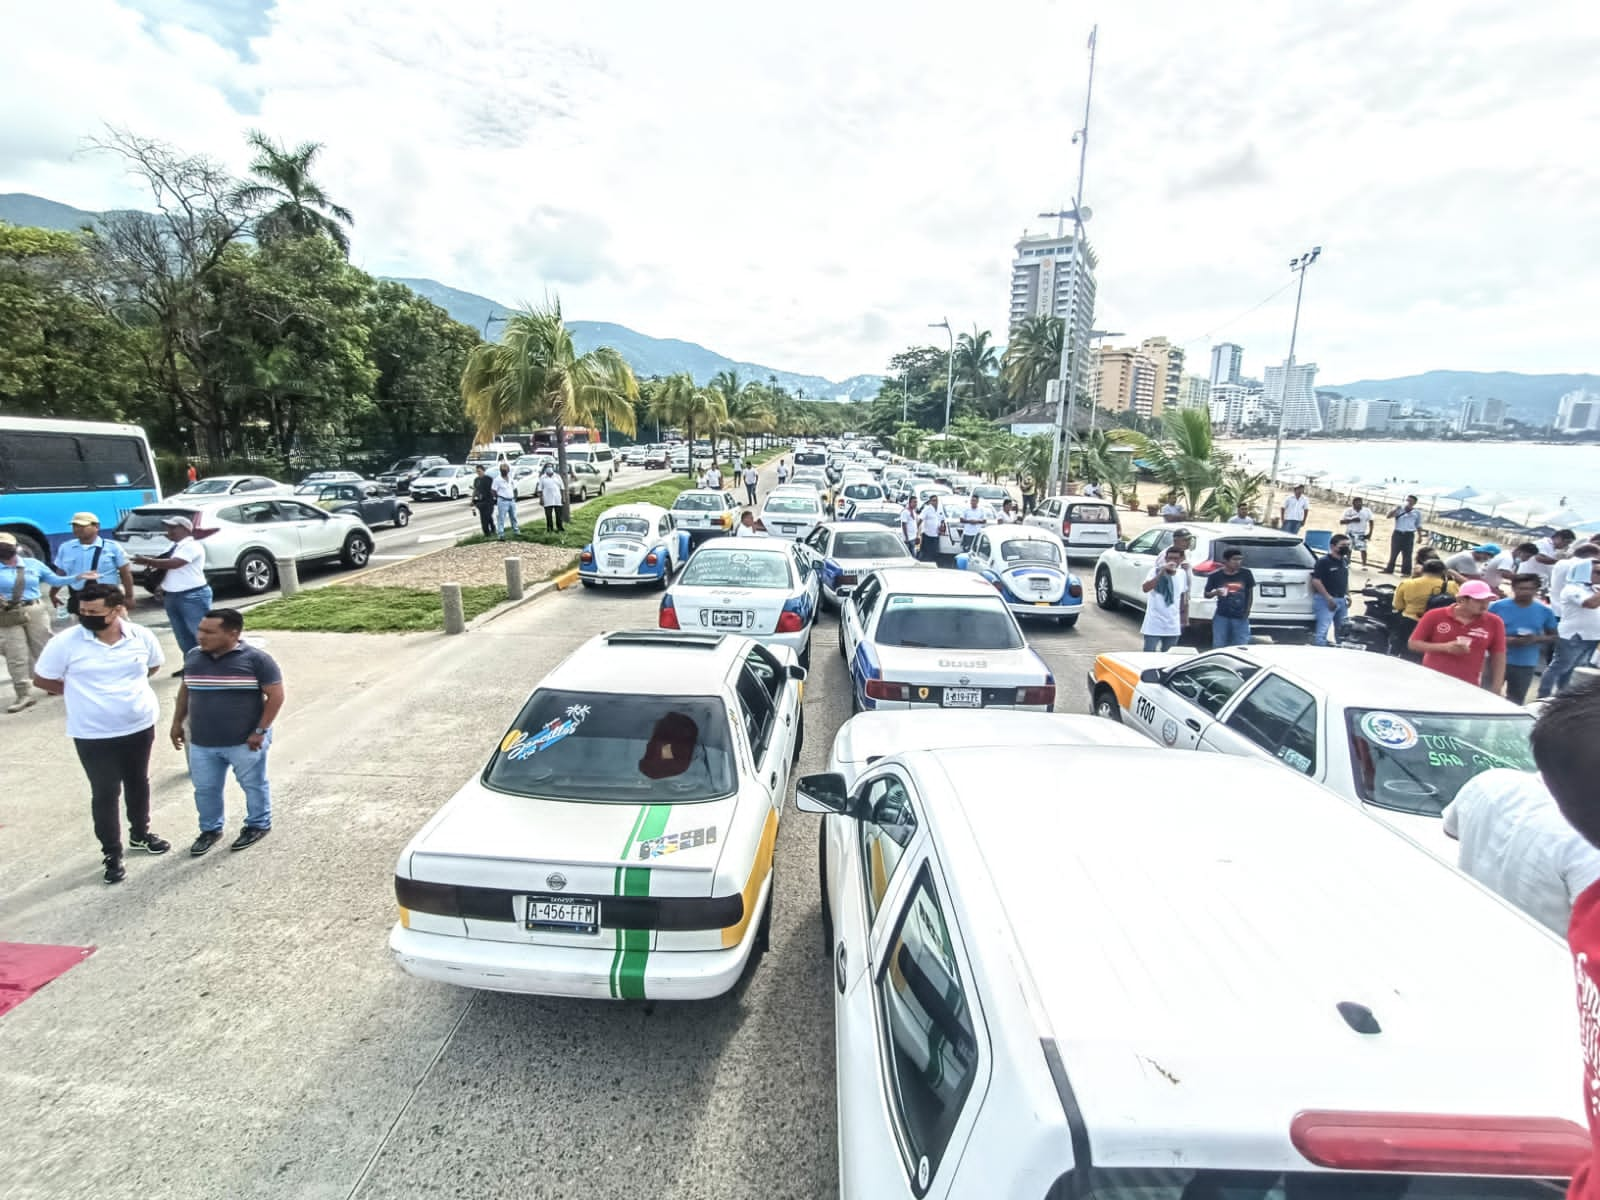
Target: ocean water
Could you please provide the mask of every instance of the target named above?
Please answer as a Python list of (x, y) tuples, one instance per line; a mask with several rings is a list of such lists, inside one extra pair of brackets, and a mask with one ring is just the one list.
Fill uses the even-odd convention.
[[(1587, 520), (1600, 521), (1600, 444), (1558, 446), (1526, 443), (1317, 440), (1285, 440), (1279, 474), (1287, 482), (1315, 474), (1320, 482), (1331, 480), (1353, 481), (1353, 493), (1399, 495), (1410, 489), (1418, 492), (1425, 510), (1433, 497), (1469, 486), (1484, 498), (1464, 501), (1466, 505), (1520, 521), (1563, 508)], [(1223, 441), (1221, 447), (1248, 462), (1252, 470), (1269, 471), (1274, 448), (1270, 441)], [(1458, 501), (1438, 500), (1439, 509), (1456, 505)]]

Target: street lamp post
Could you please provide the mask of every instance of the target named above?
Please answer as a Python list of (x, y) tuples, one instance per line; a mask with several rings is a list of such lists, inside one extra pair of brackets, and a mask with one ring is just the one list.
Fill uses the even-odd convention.
[(937, 323), (930, 323), (929, 328), (942, 328), (946, 331), (949, 338), (949, 352), (947, 358), (947, 395), (944, 421), (943, 434), (948, 435), (951, 416), (951, 410), (953, 394), (953, 353), (954, 339), (953, 330), (946, 318)]
[(909, 387), (909, 366), (903, 374), (903, 393), (902, 416), (902, 425), (908, 421)]
[(1319, 257), (1322, 247), (1316, 246), (1309, 251), (1290, 261), (1290, 269), (1298, 274), (1297, 294), (1291, 330), (1291, 337), (1279, 401), (1280, 414), (1268, 484), (1268, 490), (1264, 519), (1270, 521), (1272, 511), (1276, 501), (1276, 491), (1283, 439), (1285, 434), (1288, 402), (1288, 394), (1294, 363), (1298, 325), (1306, 271)]
[(482, 330), (482, 336), (483, 340), (487, 340), (487, 330), (490, 324), (495, 323), (505, 323), (506, 319), (504, 316), (498, 316), (492, 314), (486, 317)]

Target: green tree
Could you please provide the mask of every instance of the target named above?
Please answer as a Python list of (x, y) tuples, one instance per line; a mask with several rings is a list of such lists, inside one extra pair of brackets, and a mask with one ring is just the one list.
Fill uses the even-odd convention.
[(390, 437), (406, 452), (413, 452), (418, 435), (469, 432), (460, 392), (460, 380), (468, 357), (480, 340), (478, 331), (450, 318), (446, 311), (398, 282), (377, 281), (366, 296), (362, 320), (369, 327), (368, 358), (377, 375), (373, 391), (374, 402), (361, 425), (362, 432)]
[(694, 470), (693, 445), (696, 431), (711, 431), (712, 435), (727, 422), (727, 412), (723, 396), (716, 389), (696, 385), (691, 375), (685, 372), (670, 376), (664, 381), (654, 400), (657, 415), (665, 422), (682, 428), (690, 449), (688, 456), (688, 473), (692, 475)]
[(1054, 441), (1054, 434), (1035, 434), (1024, 440), (1018, 464), (1019, 478), (1025, 490), (1034, 495), (1042, 495), (1048, 485)]
[(349, 242), (345, 227), (354, 223), (351, 211), (333, 202), (312, 177), (315, 161), (323, 148), (321, 143), (303, 142), (291, 150), (259, 131), (252, 130), (247, 136), (248, 143), (257, 153), (248, 170), (257, 182), (240, 184), (233, 195), (237, 204), (248, 210), (258, 211), (254, 226), (257, 239), (265, 245), (286, 238), (326, 235), (348, 256)]
[(1047, 382), (1059, 374), (1064, 324), (1060, 318), (1047, 315), (1040, 315), (1024, 319), (1013, 334), (1002, 358), (1001, 378), (1010, 401), (1019, 407), (1045, 400)]
[(954, 351), (955, 393), (979, 412), (993, 417), (999, 410), (996, 402), (999, 396), (998, 379), (999, 362), (997, 353), (991, 342), (991, 332), (974, 327), (973, 332), (958, 335)]
[(1132, 446), (1139, 457), (1150, 464), (1152, 472), (1164, 487), (1182, 497), (1189, 513), (1202, 511), (1204, 497), (1221, 482), (1223, 470), (1231, 460), (1214, 445), (1209, 413), (1203, 409), (1165, 410), (1161, 418), (1161, 433), (1156, 436), (1133, 430), (1114, 430), (1111, 435), (1113, 440)]

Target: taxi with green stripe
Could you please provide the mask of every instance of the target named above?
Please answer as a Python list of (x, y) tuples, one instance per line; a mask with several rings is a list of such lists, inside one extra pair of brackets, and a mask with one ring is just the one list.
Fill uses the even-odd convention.
[(591, 639), (540, 681), (478, 772), (412, 837), (395, 866), (395, 894), (400, 913), (389, 938), (399, 968), (419, 978), (490, 990), (603, 999), (696, 999), (727, 992), (769, 942), (773, 851), (785, 792), (803, 740), (800, 692), (805, 675), (791, 650), (732, 635), (647, 631), (607, 633)]

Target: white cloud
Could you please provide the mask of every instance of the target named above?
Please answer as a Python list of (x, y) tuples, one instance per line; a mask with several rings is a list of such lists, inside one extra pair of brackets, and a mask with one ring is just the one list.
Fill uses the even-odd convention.
[[(702, 342), (733, 357), (837, 376), (876, 369), (940, 318), (1003, 332), (1011, 245), (1022, 228), (1072, 195), (1089, 17), (1044, 0), (990, 6), (818, 3), (781, 9), (730, 3), (541, 6), (486, 0), (289, 0), (209, 6), (186, 0), (23, 0), (0, 102), (14, 117), (0, 132), (0, 190), (31, 191), (86, 208), (138, 202), (107, 158), (81, 154), (81, 141), (109, 120), (243, 166), (242, 130), (325, 142), (324, 184), (356, 213), (355, 258), (376, 272), (426, 276), (512, 302), (559, 289), (567, 313)], [(1205, 359), (1208, 333), (1243, 343), (1252, 372), (1285, 353), (1292, 293), (1234, 320), (1283, 285), (1289, 257), (1317, 243), (1325, 252), (1309, 277), (1299, 353), (1331, 381), (1443, 367), (1540, 371), (1600, 368), (1592, 318), (1600, 252), (1589, 233), (1600, 177), (1589, 150), (1600, 113), (1591, 65), (1600, 59), (1600, 7), (1576, 0), (1441, 7), (1429, 0), (1261, 4), (1134, 0), (1104, 11), (1086, 195), (1100, 264), (1101, 327), (1188, 340), (1195, 363)]]

